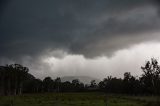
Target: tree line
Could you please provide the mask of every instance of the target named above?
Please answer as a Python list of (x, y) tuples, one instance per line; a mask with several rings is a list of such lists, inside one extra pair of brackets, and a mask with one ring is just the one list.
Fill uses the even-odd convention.
[(89, 83), (91, 84), (85, 84), (81, 82), (77, 79), (72, 80), (71, 82), (67, 81), (66, 82), (62, 82), (60, 77), (55, 78), (57, 79), (53, 79), (50, 77), (46, 77), (42, 80), (35, 77), (31, 74), (29, 73), (29, 69), (19, 64), (14, 64), (2, 66), (0, 66), (0, 95), (19, 95), (23, 93), (33, 93), (54, 92), (81, 92), (96, 91), (100, 91), (108, 93), (118, 93), (122, 94), (141, 95), (160, 95), (160, 65), (159, 67), (158, 62), (156, 59), (152, 58), (151, 60), (146, 62), (144, 66), (141, 67), (143, 74), (139, 77), (132, 76), (130, 72), (125, 72), (123, 78), (118, 78), (110, 76), (107, 77), (97, 84), (94, 79)]

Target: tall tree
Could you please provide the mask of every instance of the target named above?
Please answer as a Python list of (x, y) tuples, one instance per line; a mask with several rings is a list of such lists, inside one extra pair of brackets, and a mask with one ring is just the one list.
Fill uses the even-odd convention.
[(154, 94), (160, 93), (159, 91), (160, 87), (160, 65), (159, 67), (157, 59), (153, 58), (151, 58), (151, 61), (147, 61), (144, 67), (143, 65), (141, 68), (143, 71), (143, 73), (141, 79), (142, 84), (144, 87), (145, 91), (149, 93)]
[(24, 82), (27, 78), (28, 73), (29, 69), (26, 67), (21, 66), (23, 65), (17, 64), (10, 64), (12, 65), (1, 66), (0, 70), (1, 82), (1, 90), (4, 94), (8, 95), (13, 94), (21, 94), (23, 91), (23, 84)]
[(61, 78), (59, 77), (58, 76), (55, 80), (55, 87), (57, 92), (59, 92), (61, 87)]
[(45, 77), (43, 81), (43, 88), (45, 92), (49, 92), (53, 91), (53, 88), (54, 84), (53, 86), (53, 81), (51, 77)]
[(91, 80), (90, 85), (90, 87), (95, 88), (97, 87), (96, 82), (95, 80)]
[(124, 93), (131, 94), (137, 94), (138, 90), (136, 89), (139, 88), (139, 83), (138, 85), (139, 81), (133, 76), (132, 76), (130, 72), (125, 72), (124, 74), (123, 85)]

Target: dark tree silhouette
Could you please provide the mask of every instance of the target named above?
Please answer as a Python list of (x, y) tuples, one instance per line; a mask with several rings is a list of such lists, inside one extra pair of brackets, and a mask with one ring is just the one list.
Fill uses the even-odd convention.
[(91, 80), (90, 85), (90, 87), (96, 88), (97, 87), (96, 82), (95, 80)]
[(140, 78), (144, 89), (147, 93), (156, 94), (160, 93), (159, 88), (160, 90), (160, 65), (159, 67), (157, 59), (151, 58), (151, 61), (147, 61), (144, 67), (143, 65), (141, 68), (143, 71), (142, 77)]
[(134, 77), (135, 76), (132, 76), (130, 72), (125, 72), (124, 74), (123, 85), (123, 89), (125, 93), (130, 94), (136, 94), (140, 91), (137, 89), (141, 88), (140, 87), (139, 88), (140, 84), (139, 80)]
[(52, 92), (71, 92), (96, 91), (100, 91), (108, 93), (120, 93), (133, 95), (144, 94), (152, 94), (156, 95), (160, 94), (160, 66), (158, 65), (158, 61), (152, 57), (151, 61), (147, 61), (145, 65), (140, 68), (143, 70), (143, 74), (139, 78), (132, 76), (130, 72), (125, 72), (124, 74), (124, 78), (118, 78), (110, 76), (107, 76), (109, 77), (102, 79), (104, 80), (98, 83), (100, 84), (96, 84), (95, 80), (91, 80), (90, 84), (85, 85), (77, 79), (72, 80), (72, 82), (67, 81), (65, 82), (61, 82), (61, 78), (57, 77), (56, 79), (52, 79), (51, 77), (45, 77), (43, 80), (35, 78), (32, 74), (28, 73), (29, 69), (19, 64), (14, 64), (2, 66), (0, 66), (0, 95), (16, 95), (24, 93), (31, 93)]
[(61, 88), (61, 78), (59, 77), (58, 76), (55, 80), (55, 86), (56, 90), (54, 91), (60, 92)]
[(25, 81), (27, 78), (29, 69), (26, 67), (21, 66), (23, 65), (17, 64), (12, 64), (10, 65), (2, 66), (0, 67), (1, 83), (1, 94), (9, 95), (12, 94), (21, 94), (23, 91), (23, 85)]
[(54, 83), (51, 77), (46, 77), (45, 79), (44, 77), (43, 84), (43, 88), (44, 92), (49, 92), (53, 91), (54, 85)]

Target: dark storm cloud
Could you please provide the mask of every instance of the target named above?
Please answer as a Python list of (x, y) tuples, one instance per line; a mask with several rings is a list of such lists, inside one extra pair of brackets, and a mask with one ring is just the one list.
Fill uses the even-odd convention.
[[(127, 44), (136, 42), (139, 37), (138, 34), (152, 31), (160, 29), (160, 24), (159, 17), (157, 13), (157, 3), (151, 0), (100, 0), (102, 1), (94, 0), (43, 0), (12, 0), (4, 1), (1, 2), (0, 29), (0, 51), (0, 57), (17, 57), (26, 55), (35, 56), (40, 54), (46, 50), (49, 49), (53, 50), (58, 49), (62, 49), (66, 50), (71, 53), (76, 54), (82, 54), (86, 56), (97, 56), (103, 54), (105, 48), (107, 50), (106, 54), (119, 48), (127, 45)], [(111, 39), (114, 43), (118, 39), (122, 39), (125, 37), (126, 39), (132, 36), (135, 40), (126, 43), (123, 41), (112, 44)], [(104, 41), (105, 43), (106, 46), (104, 46)], [(100, 45), (100, 47), (96, 45)]]
[(0, 3), (0, 8), (1, 12), (2, 10), (6, 5), (9, 1), (10, 0), (1, 0)]

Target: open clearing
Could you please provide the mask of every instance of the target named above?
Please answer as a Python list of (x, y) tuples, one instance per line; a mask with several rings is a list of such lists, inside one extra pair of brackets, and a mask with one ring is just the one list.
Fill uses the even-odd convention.
[(104, 93), (45, 93), (41, 94), (27, 94), (19, 96), (1, 96), (0, 99), (0, 106), (160, 106), (160, 99), (159, 97), (149, 96), (141, 97), (143, 96), (135, 96), (109, 95), (106, 96)]

